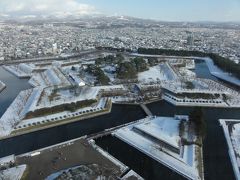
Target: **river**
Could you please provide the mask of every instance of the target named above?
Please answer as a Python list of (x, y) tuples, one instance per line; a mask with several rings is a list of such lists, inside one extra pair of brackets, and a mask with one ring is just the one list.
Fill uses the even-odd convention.
[[(205, 139), (203, 148), (204, 164), (205, 179), (216, 179), (227, 180), (234, 179), (233, 171), (228, 153), (228, 149), (222, 128), (219, 123), (218, 119), (223, 118), (231, 118), (240, 119), (240, 109), (208, 108), (203, 108), (204, 118), (207, 123), (207, 134)], [(161, 169), (161, 171), (154, 171), (149, 174), (144, 171), (145, 166), (141, 166), (143, 159), (148, 159), (141, 153), (137, 150), (130, 147), (125, 143), (121, 143), (117, 140), (114, 141), (112, 137), (104, 137), (96, 143), (114, 155), (119, 158), (119, 160), (125, 163), (130, 167), (135, 170), (145, 178), (148, 179), (159, 179), (164, 178), (166, 174), (170, 170), (166, 170), (165, 167), (158, 164), (153, 160), (148, 166), (154, 166), (155, 169)], [(176, 107), (164, 101), (160, 101), (148, 105), (148, 107), (153, 114), (159, 116), (187, 115), (194, 109), (190, 107)], [(169, 175), (169, 179), (176, 179), (176, 176), (173, 172), (172, 178)], [(151, 177), (152, 173), (156, 173), (154, 177)], [(122, 149), (119, 151), (116, 149)], [(129, 154), (135, 154), (130, 156)], [(121, 146), (118, 145), (121, 144)]]

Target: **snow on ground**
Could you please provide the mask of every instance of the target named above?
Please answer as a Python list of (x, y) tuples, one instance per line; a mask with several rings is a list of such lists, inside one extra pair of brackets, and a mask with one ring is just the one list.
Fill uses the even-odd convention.
[(36, 73), (34, 73), (29, 81), (30, 84), (35, 87), (40, 86), (45, 87), (57, 85), (67, 86), (71, 85), (71, 84), (61, 71), (61, 70), (55, 67), (53, 67), (53, 68), (45, 70), (44, 72)]
[(35, 68), (34, 64), (30, 64), (22, 63), (18, 65), (14, 65), (4, 66), (3, 67), (10, 72), (18, 77), (22, 78), (26, 77), (30, 77), (31, 75), (31, 74)]
[[(57, 89), (55, 94), (54, 91), (55, 91), (53, 87), (50, 87), (44, 88), (42, 95), (35, 107), (32, 108), (34, 109), (38, 109), (42, 108), (51, 107), (62, 104), (66, 104), (69, 103), (82, 101), (86, 100), (97, 99), (97, 95), (99, 94), (100, 89), (97, 87), (91, 87), (83, 86), (85, 87), (81, 87), (73, 89), (69, 88)], [(52, 99), (50, 98), (52, 95)]]
[(80, 101), (95, 99), (97, 99), (98, 96), (102, 90), (106, 92), (112, 92), (120, 90), (126, 90), (126, 88), (122, 85), (115, 85), (111, 86), (103, 86), (87, 87), (89, 86), (80, 87), (74, 90), (68, 89), (62, 89), (58, 90), (56, 96), (54, 100), (54, 102), (50, 102), (48, 97), (53, 90), (53, 88), (45, 88), (44, 91), (45, 96), (38, 102), (38, 106), (45, 106), (43, 107), (49, 106), (56, 105), (64, 103), (68, 103)]
[(87, 107), (76, 110), (75, 112), (65, 111), (58, 113), (53, 114), (46, 116), (36, 118), (26, 119), (20, 122), (19, 123), (16, 128), (16, 130), (25, 128), (41, 124), (52, 122), (56, 122), (63, 121), (67, 118), (74, 118), (87, 115), (90, 112), (100, 112), (105, 109), (106, 109), (105, 107), (107, 102), (107, 98), (101, 98), (99, 102), (96, 104), (92, 106)]
[[(156, 117), (150, 117), (145, 119), (145, 121), (139, 121), (126, 127), (121, 128), (112, 133), (113, 135), (134, 147), (166, 166), (181, 174), (185, 177), (192, 179), (200, 179), (198, 170), (197, 169), (197, 164), (195, 161), (195, 145), (191, 145), (187, 147), (184, 146), (183, 148), (179, 147), (180, 153), (174, 152), (168, 147), (163, 147), (160, 143), (156, 143), (154, 140), (144, 134), (149, 135), (160, 140), (166, 138), (164, 142), (171, 146), (176, 145), (179, 140), (179, 134), (178, 125), (180, 122), (176, 116), (176, 118)], [(140, 133), (134, 130), (137, 126), (143, 129), (145, 134)]]
[(20, 115), (19, 114), (20, 118), (24, 118), (25, 115), (30, 111), (34, 111), (34, 107), (35, 107), (37, 103), (39, 98), (40, 98), (42, 91), (42, 89), (40, 88), (36, 88), (32, 89), (31, 95), (30, 95), (28, 100), (25, 104), (23, 109)]
[(121, 180), (131, 180), (131, 178), (137, 180), (145, 180), (143, 178), (134, 171), (132, 170), (130, 170), (126, 175), (121, 178)]
[(31, 74), (35, 67), (35, 65), (30, 63), (26, 64), (28, 63), (23, 63), (19, 64), (19, 69), (27, 74)]
[(163, 73), (167, 78), (167, 80), (177, 80), (178, 78), (177, 74), (175, 73), (171, 66), (167, 63), (162, 63), (164, 64), (160, 64), (161, 69), (163, 72)]
[(20, 129), (50, 122), (55, 121), (63, 120), (67, 118), (72, 118), (88, 114), (90, 112), (99, 112), (105, 109), (107, 98), (102, 98), (96, 103), (91, 106), (80, 109), (74, 112), (65, 111), (63, 112), (41, 117), (29, 119), (22, 120), (29, 111), (33, 112), (37, 109), (56, 106), (62, 104), (82, 101), (87, 100), (95, 99), (99, 99), (101, 90), (108, 91), (112, 91), (122, 89), (124, 89), (124, 87), (120, 85), (114, 86), (83, 87), (77, 88), (77, 92), (72, 89), (64, 88), (59, 88), (51, 101), (49, 97), (53, 91), (54, 87), (48, 87), (43, 89), (39, 87), (27, 90), (20, 92), (20, 93), (9, 107), (0, 120), (0, 136), (6, 136), (10, 134), (13, 130)]
[(21, 165), (19, 166), (18, 166), (11, 168), (1, 171), (0, 172), (0, 179), (7, 180), (21, 180), (22, 176), (23, 176), (24, 172), (26, 169), (26, 165)]
[(230, 96), (232, 97), (227, 97), (229, 98), (225, 101), (228, 103), (229, 107), (240, 107), (240, 97), (238, 96)]
[(30, 77), (30, 75), (20, 70), (17, 65), (12, 65), (10, 66), (3, 66), (4, 68), (5, 69), (16, 76), (22, 78), (26, 77)]
[(25, 115), (21, 113), (26, 110), (24, 110), (25, 106), (28, 102), (33, 91), (33, 89), (28, 89), (30, 90), (21, 91), (19, 94), (6, 111), (3, 115), (0, 120), (0, 136), (4, 136), (9, 135), (16, 124), (20, 121), (22, 116), (24, 116)]
[(103, 167), (102, 165), (94, 164), (89, 164), (87, 165), (81, 165), (73, 167), (63, 170), (54, 173), (47, 177), (46, 180), (51, 180), (62, 179), (71, 180), (75, 179), (84, 180), (101, 180), (114, 179), (112, 175), (114, 174), (115, 170), (115, 169)]
[[(163, 118), (156, 118), (150, 121), (145, 123), (139, 124), (135, 126), (134, 127), (160, 140), (172, 145), (173, 146), (177, 148), (179, 148), (180, 139), (179, 134), (179, 128), (178, 128), (180, 121), (173, 120), (173, 118), (167, 117)], [(171, 121), (171, 123), (168, 122)]]
[(73, 84), (77, 84), (75, 85), (82, 87), (80, 86), (85, 86), (86, 85), (84, 81), (82, 79), (78, 74), (79, 73), (69, 73), (70, 80)]
[[(192, 88), (187, 88), (185, 83), (180, 81), (161, 81), (161, 84), (163, 88), (168, 90), (174, 93), (174, 94), (178, 94), (178, 97), (165, 93), (163, 97), (166, 100), (176, 105), (176, 104), (181, 105), (194, 105), (194, 103), (205, 106), (224, 107), (240, 107), (240, 94), (239, 92), (225, 86), (220, 83), (214, 81), (209, 79), (203, 79), (197, 78), (192, 81), (191, 79), (191, 81), (194, 86), (193, 90)], [(192, 95), (199, 93), (203, 94), (212, 95), (212, 98), (207, 99), (203, 99), (200, 95), (199, 98), (190, 98), (185, 97), (181, 94), (188, 93), (190, 97), (191, 93)], [(217, 93), (218, 97), (215, 97)]]
[(198, 93), (223, 94), (223, 93), (228, 94), (239, 95), (239, 93), (219, 83), (209, 79), (203, 79), (197, 78), (193, 81), (192, 80), (188, 80), (193, 83), (194, 87), (193, 89), (190, 89), (186, 87), (185, 83), (179, 80), (177, 81), (162, 81), (161, 84), (164, 88), (175, 93)]
[(225, 72), (219, 68), (215, 65), (214, 64), (213, 60), (209, 58), (204, 58), (205, 61), (208, 67), (211, 74), (216, 77), (232, 83), (240, 87), (240, 79), (236, 78), (238, 77), (233, 76), (226, 72)]
[(185, 59), (186, 67), (187, 69), (192, 70), (190, 69), (195, 69), (195, 60), (193, 59), (188, 60), (190, 59), (186, 60)]
[(181, 76), (189, 78), (196, 78), (196, 74), (192, 71), (185, 67), (181, 67), (183, 68), (179, 68), (179, 72)]
[(192, 71), (190, 70), (195, 69), (195, 63), (194, 59), (178, 59), (180, 58), (176, 59), (172, 58), (168, 60), (169, 64), (171, 64), (171, 66), (174, 70), (175, 73), (179, 76), (186, 78), (192, 78), (192, 79), (196, 77), (196, 74)]
[(173, 80), (177, 78), (176, 74), (174, 73), (172, 69), (167, 63), (162, 63), (164, 64), (157, 65), (149, 68), (149, 70), (142, 72), (138, 74), (138, 80), (143, 83), (154, 82), (168, 80)]
[(183, 174), (187, 177), (189, 177), (192, 179), (199, 179), (198, 174), (196, 168), (194, 168), (179, 160), (174, 157), (169, 155), (163, 151), (161, 151), (161, 147), (154, 143), (150, 140), (132, 131), (128, 131), (127, 129), (122, 129), (118, 131), (117, 131), (115, 135), (118, 138), (124, 141), (134, 147), (138, 149), (149, 156), (168, 167), (175, 170), (181, 174)]
[[(239, 180), (240, 180), (240, 156), (239, 152), (240, 148), (240, 120), (228, 119), (220, 119), (220, 124), (221, 124), (224, 131), (224, 133), (228, 146), (229, 150), (229, 154), (233, 168), (235, 175), (236, 179)], [(232, 127), (230, 126), (231, 124), (232, 126)]]
[(40, 73), (34, 73), (33, 75), (28, 82), (30, 83), (28, 84), (30, 84), (34, 87), (41, 86), (45, 86), (46, 83), (45, 82), (42, 77)]
[[(178, 58), (176, 59), (175, 60), (176, 64), (184, 65), (186, 68), (190, 70), (191, 69), (195, 69), (195, 61), (196, 60), (192, 59), (187, 58), (189, 59), (184, 58), (180, 59)], [(172, 62), (171, 59), (170, 62)]]
[(8, 156), (0, 158), (0, 166), (3, 166), (10, 163), (10, 162), (14, 163), (15, 161), (15, 156), (13, 155), (9, 155), (11, 156)]

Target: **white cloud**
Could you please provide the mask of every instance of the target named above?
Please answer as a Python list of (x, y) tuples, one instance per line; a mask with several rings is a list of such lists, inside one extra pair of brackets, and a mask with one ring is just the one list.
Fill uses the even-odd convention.
[(94, 7), (87, 4), (84, 4), (80, 3), (76, 0), (0, 0), (0, 12), (5, 14), (16, 15), (30, 15), (28, 14), (35, 15), (53, 15), (58, 14), (58, 15), (62, 14), (75, 15), (84, 15), (97, 13)]

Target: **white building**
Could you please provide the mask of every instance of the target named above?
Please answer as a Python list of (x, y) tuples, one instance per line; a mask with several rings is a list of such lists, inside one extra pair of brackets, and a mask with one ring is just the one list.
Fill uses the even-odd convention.
[(68, 75), (70, 76), (69, 77), (80, 87), (82, 87), (86, 85), (86, 84), (81, 78), (76, 75), (72, 73)]
[(58, 50), (57, 43), (54, 43), (52, 46), (52, 50), (53, 54), (58, 54)]

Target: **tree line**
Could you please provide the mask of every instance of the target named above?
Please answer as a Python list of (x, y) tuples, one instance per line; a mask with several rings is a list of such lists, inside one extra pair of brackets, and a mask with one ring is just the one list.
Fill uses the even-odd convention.
[(66, 111), (74, 112), (75, 111), (78, 109), (90, 106), (91, 105), (94, 103), (98, 102), (97, 101), (96, 99), (88, 99), (90, 100), (86, 100), (74, 102), (66, 104), (62, 104), (58, 105), (48, 108), (47, 107), (38, 109), (34, 111), (31, 111), (27, 113), (25, 118), (28, 119), (34, 117), (40, 117), (44, 115), (52, 114), (61, 112)]
[(118, 65), (117, 72), (117, 78), (122, 79), (132, 79), (137, 78), (137, 74), (138, 72), (142, 72), (148, 70), (148, 65), (144, 59), (139, 57), (137, 57), (133, 59), (130, 59), (130, 61), (126, 61), (122, 62)]
[(148, 48), (139, 48), (138, 51), (139, 54), (161, 55), (172, 56), (186, 56), (205, 57), (210, 57), (213, 61), (215, 65), (216, 65), (223, 70), (229, 73), (231, 73), (238, 78), (240, 78), (240, 64), (237, 64), (229, 59), (213, 53), (207, 53), (199, 51), (194, 51), (180, 50), (166, 49)]

